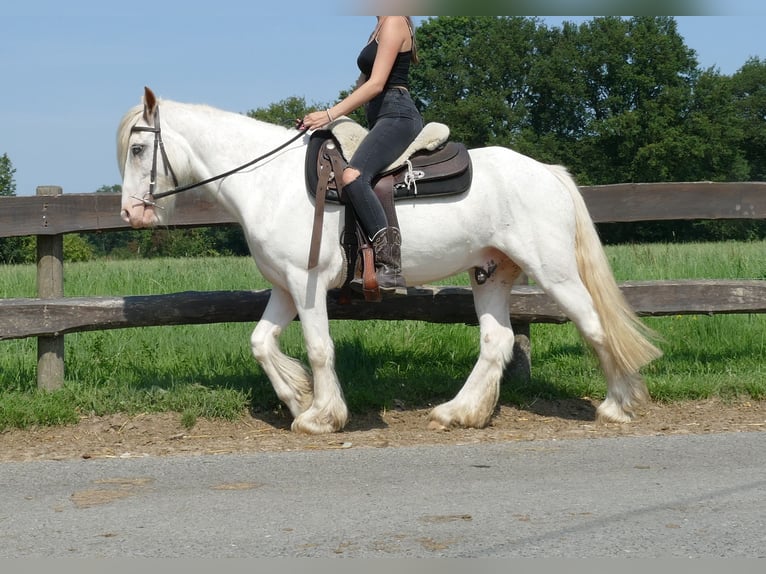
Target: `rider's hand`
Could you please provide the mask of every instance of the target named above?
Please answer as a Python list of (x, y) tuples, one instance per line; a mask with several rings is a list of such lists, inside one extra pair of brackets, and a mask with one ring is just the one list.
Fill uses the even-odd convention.
[(315, 111), (305, 115), (302, 121), (303, 127), (309, 130), (319, 129), (325, 126), (331, 122), (331, 118), (326, 109), (321, 111)]

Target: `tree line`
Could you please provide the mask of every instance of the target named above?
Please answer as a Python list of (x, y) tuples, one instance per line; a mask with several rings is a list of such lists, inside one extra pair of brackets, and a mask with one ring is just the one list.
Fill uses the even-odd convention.
[[(449, 125), (452, 139), (464, 142), (469, 148), (497, 145), (509, 147), (544, 162), (566, 165), (581, 185), (635, 182), (720, 181), (766, 181), (766, 60), (751, 57), (732, 75), (721, 74), (716, 68), (700, 69), (695, 52), (684, 43), (673, 17), (596, 17), (579, 25), (569, 22), (551, 28), (535, 17), (453, 17), (429, 17), (416, 29), (420, 63), (412, 68), (411, 91), (426, 121), (437, 121)], [(116, 232), (70, 237), (67, 257), (128, 256), (248, 254), (246, 244), (238, 227)], [(766, 221), (723, 221), (598, 224), (605, 243), (634, 241), (749, 240), (766, 238)], [(304, 97), (295, 96), (246, 113), (251, 117), (289, 127), (309, 110), (327, 108), (332, 102), (307, 102)], [(25, 238), (0, 239), (0, 261), (25, 260)], [(12, 164), (6, 154), (0, 158), (0, 195), (15, 195)], [(105, 186), (96, 191), (119, 191), (119, 186)], [(360, 109), (351, 116), (364, 125)], [(339, 99), (351, 90), (339, 91)]]

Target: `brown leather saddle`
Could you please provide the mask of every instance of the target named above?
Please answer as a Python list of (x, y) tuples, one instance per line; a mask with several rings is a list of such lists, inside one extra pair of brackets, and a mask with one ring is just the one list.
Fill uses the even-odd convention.
[[(315, 200), (315, 214), (308, 265), (309, 270), (317, 265), (325, 206), (327, 202), (345, 205), (345, 224), (341, 239), (347, 263), (345, 286), (353, 279), (357, 272), (361, 273), (365, 290), (365, 297), (369, 300), (378, 300), (372, 248), (357, 220), (348, 198), (343, 194), (340, 175), (347, 165), (339, 143), (330, 130), (318, 130), (313, 133), (308, 143), (305, 165), (305, 178), (308, 192)], [(382, 203), (390, 225), (399, 227), (394, 203), (401, 200), (413, 200), (460, 194), (467, 191), (471, 185), (472, 171), (471, 159), (466, 148), (462, 143), (448, 141), (432, 151), (424, 150), (415, 152), (403, 165), (379, 174), (373, 181), (374, 191)], [(361, 253), (361, 265), (357, 262)]]

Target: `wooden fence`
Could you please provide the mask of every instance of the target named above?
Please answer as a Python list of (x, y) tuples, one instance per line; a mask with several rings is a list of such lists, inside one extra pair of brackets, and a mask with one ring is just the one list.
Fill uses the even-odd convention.
[[(64, 380), (64, 335), (69, 332), (147, 326), (253, 321), (259, 320), (269, 297), (269, 290), (222, 292), (189, 292), (150, 296), (108, 297), (63, 297), (63, 234), (129, 229), (119, 216), (119, 194), (63, 194), (59, 187), (38, 187), (36, 196), (0, 198), (0, 237), (37, 235), (37, 299), (0, 299), (0, 339), (38, 337), (38, 387), (48, 389), (58, 388)], [(730, 183), (696, 183), (622, 184), (581, 188), (594, 222), (621, 222), (710, 219), (766, 219), (766, 182)], [(677, 280), (673, 281), (624, 282), (620, 285), (632, 307), (642, 316), (730, 313), (766, 313), (766, 280)], [(410, 288), (408, 296), (373, 304), (358, 300), (344, 306), (337, 302), (337, 291), (328, 295), (330, 319), (369, 319), (477, 323), (469, 287), (429, 287)], [(535, 322), (563, 322), (567, 320), (549, 298), (536, 287), (521, 285), (513, 287), (511, 318), (517, 331), (521, 374), (529, 372), (529, 324)], [(173, 218), (174, 228), (233, 224), (233, 219), (216, 204), (192, 195), (178, 202)]]

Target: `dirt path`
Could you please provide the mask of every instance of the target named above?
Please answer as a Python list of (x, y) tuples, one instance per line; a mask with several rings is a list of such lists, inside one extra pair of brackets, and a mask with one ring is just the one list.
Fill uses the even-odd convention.
[(372, 447), (376, 448), (431, 444), (455, 444), (546, 439), (730, 432), (766, 432), (766, 401), (742, 401), (727, 403), (717, 400), (695, 401), (667, 405), (655, 403), (646, 408), (636, 420), (629, 424), (601, 424), (594, 421), (596, 403), (584, 400), (562, 401), (539, 401), (524, 409), (508, 406), (500, 406), (489, 428), (430, 431), (426, 428), (427, 410), (398, 410), (354, 416), (345, 431), (331, 435), (311, 436), (292, 433), (289, 429), (290, 419), (273, 413), (260, 413), (234, 422), (201, 420), (191, 429), (184, 428), (179, 415), (174, 413), (85, 417), (76, 425), (3, 431), (0, 435), (0, 461), (50, 460), (54, 459), (188, 455), (224, 453), (244, 453)]

